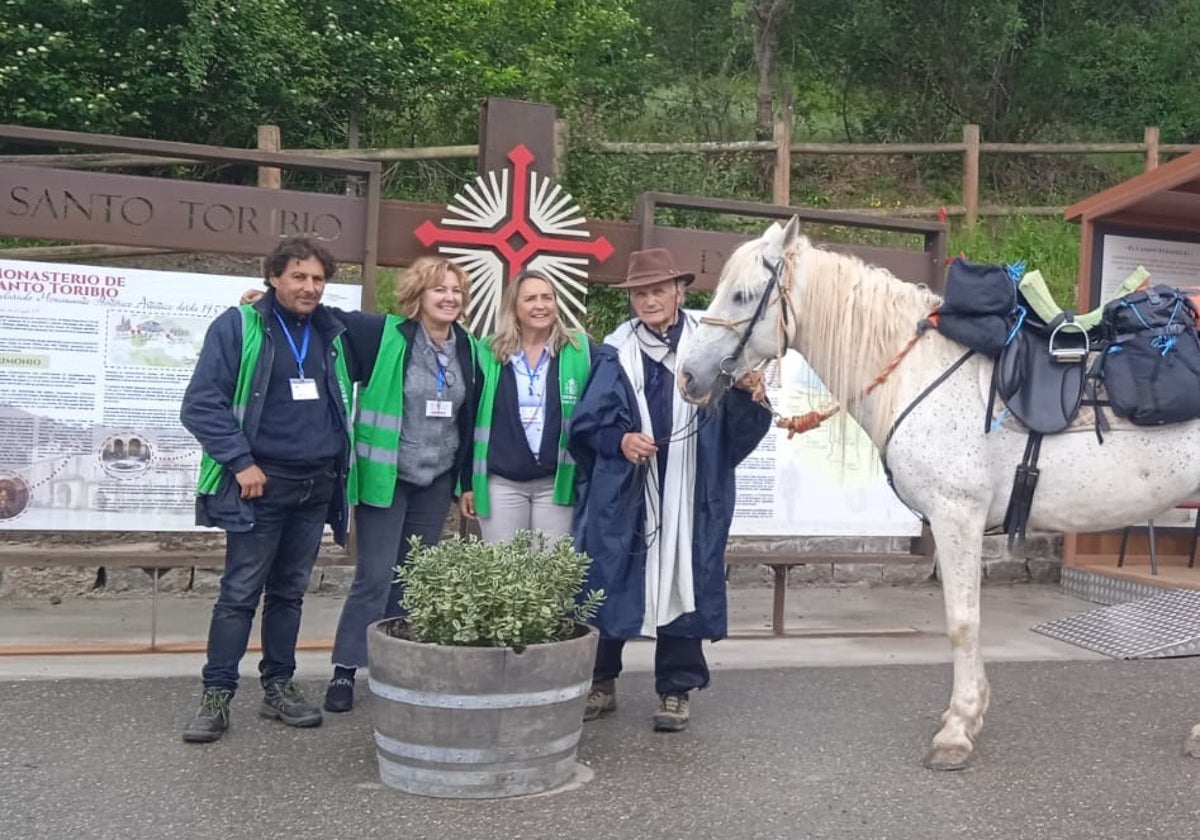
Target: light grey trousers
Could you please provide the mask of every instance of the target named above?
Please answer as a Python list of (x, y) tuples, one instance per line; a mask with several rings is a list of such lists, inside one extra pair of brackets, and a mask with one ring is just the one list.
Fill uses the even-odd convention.
[(540, 530), (549, 537), (553, 539), (565, 534), (570, 534), (573, 510), (571, 506), (555, 504), (552, 500), (554, 480), (553, 476), (525, 482), (515, 482), (491, 473), (488, 477), (490, 516), (478, 518), (482, 539), (486, 542), (493, 542), (509, 538), (519, 530)]

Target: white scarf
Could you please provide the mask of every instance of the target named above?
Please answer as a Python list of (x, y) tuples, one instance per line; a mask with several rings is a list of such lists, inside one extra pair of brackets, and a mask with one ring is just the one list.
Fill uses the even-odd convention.
[[(647, 545), (645, 572), (645, 606), (641, 634), (656, 637), (656, 629), (695, 609), (692, 557), (692, 527), (696, 464), (695, 406), (685, 402), (676, 387), (673, 391), (672, 426), (661, 511), (658, 490), (660, 484), (657, 457), (651, 457), (644, 486), (645, 519), (643, 529)], [(641, 420), (642, 432), (653, 438), (653, 429), (645, 396), (643, 353), (674, 374), (676, 355), (667, 345), (650, 339), (636, 325), (620, 345), (618, 355), (620, 363), (632, 386)], [(689, 338), (694, 326), (692, 319), (683, 313), (684, 323), (680, 344)]]

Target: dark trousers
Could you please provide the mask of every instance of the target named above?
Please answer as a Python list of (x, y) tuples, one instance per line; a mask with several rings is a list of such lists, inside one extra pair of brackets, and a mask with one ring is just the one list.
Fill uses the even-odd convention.
[(420, 487), (398, 480), (392, 504), (388, 509), (359, 504), (354, 511), (357, 536), (357, 555), (355, 575), (339, 618), (332, 656), (333, 664), (351, 668), (365, 667), (367, 663), (366, 629), (369, 625), (384, 618), (401, 614), (399, 602), (403, 594), (401, 586), (395, 583), (395, 567), (407, 557), (410, 537), (419, 535), (424, 545), (434, 545), (440, 540), (452, 498), (453, 488), (452, 470), (436, 478), (429, 487)]
[[(683, 693), (707, 687), (710, 681), (709, 671), (702, 649), (702, 639), (685, 638), (659, 635), (655, 643), (655, 689), (658, 694)], [(598, 642), (593, 682), (617, 678), (622, 670), (622, 653), (626, 640), (601, 637)]]
[(306, 479), (268, 478), (261, 497), (253, 501), (255, 525), (246, 533), (228, 532), (225, 566), (208, 633), (207, 660), (202, 672), (204, 686), (236, 690), (240, 662), (247, 649), (252, 622), (261, 595), (263, 602), (261, 629), (262, 658), (259, 669), (263, 683), (292, 677), (295, 670), (295, 651), (304, 596), (321, 541), (330, 502), (338, 488), (336, 476), (331, 473)]

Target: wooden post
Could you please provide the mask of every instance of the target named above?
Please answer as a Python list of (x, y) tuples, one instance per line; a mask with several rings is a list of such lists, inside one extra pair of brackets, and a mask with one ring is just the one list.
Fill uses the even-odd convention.
[(554, 129), (554, 143), (555, 155), (553, 171), (555, 181), (561, 182), (565, 174), (567, 162), (567, 150), (569, 138), (569, 125), (565, 119), (556, 119)]
[[(352, 111), (349, 116), (347, 127), (347, 150), (353, 150), (358, 149), (360, 144), (360, 137), (358, 115), (357, 111)], [(361, 192), (362, 180), (360, 176), (351, 174), (346, 177), (345, 194), (349, 196), (356, 196)]]
[(782, 115), (776, 118), (774, 125), (774, 133), (775, 152), (772, 200), (775, 205), (790, 206), (791, 155), (790, 150), (792, 123), (792, 108), (785, 103)]
[(1144, 130), (1145, 158), (1144, 171), (1148, 172), (1156, 169), (1159, 163), (1159, 144), (1160, 138), (1159, 127), (1155, 126), (1146, 126)]
[(964, 157), (963, 180), (963, 202), (965, 213), (965, 224), (969, 229), (977, 223), (979, 195), (980, 127), (975, 124), (965, 124), (963, 128)]
[[(257, 148), (264, 151), (279, 152), (281, 148), (281, 139), (279, 126), (274, 125), (259, 125), (257, 131)], [(276, 189), (281, 189), (281, 169), (273, 167), (258, 167), (258, 184), (259, 188)]]

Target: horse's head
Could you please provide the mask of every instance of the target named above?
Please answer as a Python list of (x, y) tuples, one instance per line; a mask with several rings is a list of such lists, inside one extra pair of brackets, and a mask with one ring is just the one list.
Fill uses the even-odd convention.
[(677, 369), (677, 383), (683, 397), (691, 402), (702, 404), (717, 400), (734, 381), (763, 363), (782, 354), (794, 329), (794, 316), (789, 310), (792, 276), (787, 257), (789, 250), (805, 240), (799, 235), (799, 220), (794, 216), (785, 226), (775, 222), (760, 238), (741, 244), (725, 263), (711, 302), (683, 353)]

